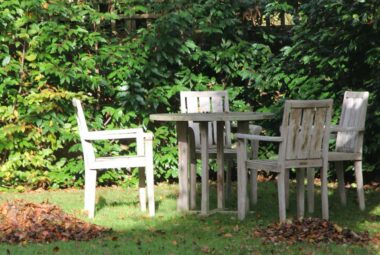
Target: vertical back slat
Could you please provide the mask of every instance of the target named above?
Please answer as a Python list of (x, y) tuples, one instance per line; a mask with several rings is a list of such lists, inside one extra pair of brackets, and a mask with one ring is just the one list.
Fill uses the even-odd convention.
[[(223, 106), (224, 97), (222, 96), (212, 96), (211, 99), (212, 108), (212, 112), (223, 112), (224, 110), (224, 104)], [(217, 123), (215, 120), (212, 124), (213, 128), (212, 129), (213, 134), (213, 138), (216, 145), (217, 137)]]
[(184, 112), (191, 113), (195, 113), (199, 112), (199, 105), (198, 98), (196, 97), (188, 97), (184, 98), (186, 102), (185, 102), (186, 107)]
[(297, 139), (297, 144), (296, 148), (297, 150), (296, 155), (297, 153), (297, 159), (303, 159), (308, 158), (310, 149), (310, 140), (311, 142), (310, 136), (312, 136), (314, 131), (313, 127), (313, 123), (314, 115), (316, 111), (316, 108), (307, 108), (303, 110), (302, 119), (302, 121), (300, 125), (300, 130), (299, 134), (296, 139)]
[[(339, 126), (344, 127), (349, 127), (364, 128), (369, 94), (368, 92), (345, 92), (342, 109), (341, 117), (340, 121)], [(336, 146), (336, 150), (342, 152), (360, 152), (362, 147), (363, 139), (363, 134), (353, 131), (351, 132), (338, 132), (337, 137)]]
[(313, 129), (312, 135), (310, 137), (310, 145), (309, 158), (321, 158), (322, 154), (323, 137), (324, 133), (323, 132), (326, 121), (326, 114), (327, 112), (325, 108), (318, 108), (315, 113)]
[[(199, 99), (199, 111), (202, 113), (208, 113), (212, 111), (211, 106), (211, 100), (210, 96), (204, 95), (206, 96), (200, 96)], [(213, 144), (213, 130), (212, 123), (208, 123), (208, 144), (211, 145)]]
[(297, 138), (299, 134), (299, 131), (302, 113), (302, 109), (290, 109), (289, 117), (289, 121), (287, 131), (288, 129), (286, 141), (287, 139), (286, 150), (286, 159), (296, 159), (297, 157), (297, 147), (298, 145)]
[[(199, 102), (198, 97), (188, 96), (181, 96), (181, 112), (188, 113), (195, 113), (199, 112)], [(189, 122), (189, 126), (193, 129), (195, 138), (195, 143), (196, 145), (200, 145), (200, 138), (199, 123), (195, 123), (191, 121)], [(185, 106), (184, 111), (182, 111), (182, 104), (183, 102)], [(182, 99), (183, 97), (183, 101)]]

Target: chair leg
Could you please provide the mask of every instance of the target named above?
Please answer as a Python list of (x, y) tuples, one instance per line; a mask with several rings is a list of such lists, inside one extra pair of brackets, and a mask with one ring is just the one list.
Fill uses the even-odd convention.
[(196, 161), (197, 163), (195, 152), (195, 147), (194, 150), (191, 148), (190, 149), (191, 153), (190, 158), (190, 209), (194, 210), (196, 207), (196, 179), (197, 175), (196, 168)]
[(196, 168), (196, 159), (194, 158), (195, 159), (191, 159), (190, 164), (190, 209), (193, 210), (196, 208), (196, 175), (197, 177)]
[(305, 189), (304, 185), (305, 173), (305, 169), (303, 168), (299, 169), (298, 168), (296, 174), (297, 184), (297, 218), (301, 219), (304, 217), (304, 213), (305, 207), (304, 209), (305, 199)]
[(246, 216), (247, 210), (247, 179), (246, 158), (246, 151), (245, 147), (246, 145), (244, 140), (239, 139), (237, 142), (237, 181), (238, 197), (237, 195), (238, 203), (238, 219), (240, 220), (244, 220)]
[(343, 162), (335, 162), (336, 171), (337, 171), (338, 186), (340, 199), (343, 206), (346, 206), (347, 202), (346, 192), (345, 189), (344, 172)]
[(285, 169), (284, 172), (285, 177), (284, 175), (285, 194), (286, 204), (286, 209), (290, 208), (289, 207), (289, 177), (290, 179), (289, 174), (290, 174), (289, 169)]
[(146, 139), (145, 144), (145, 151), (146, 161), (145, 172), (147, 189), (148, 203), (149, 212), (149, 216), (151, 217), (155, 216), (155, 210), (154, 189), (154, 174), (153, 153), (153, 143), (151, 139)]
[(232, 173), (230, 161), (229, 160), (225, 162), (226, 168), (226, 203), (229, 208), (231, 205), (232, 187)]
[[(257, 169), (253, 169), (252, 168), (250, 178), (251, 176), (251, 203), (252, 205), (256, 205), (257, 203), (257, 192), (258, 188), (257, 179), (258, 173)], [(252, 159), (257, 159), (258, 157), (259, 145), (259, 141), (252, 141)], [(257, 127), (250, 133), (259, 135), (262, 129), (261, 127)]]
[(359, 204), (360, 209), (363, 211), (365, 210), (365, 204), (364, 191), (363, 184), (362, 165), (362, 161), (355, 161), (354, 164), (356, 180), (357, 188), (357, 192)]
[(339, 193), (341, 204), (346, 207), (347, 201), (345, 188), (344, 173), (343, 162), (339, 161), (340, 162), (335, 162), (336, 172), (337, 172), (338, 186)]
[(328, 194), (327, 171), (327, 164), (324, 164), (324, 165), (321, 170), (321, 189), (322, 207), (322, 218), (328, 220), (329, 218), (328, 198)]
[(147, 207), (146, 206), (146, 198), (147, 194), (146, 189), (146, 175), (144, 170), (146, 169), (142, 168), (139, 168), (139, 192), (140, 208), (142, 212), (146, 212)]
[(307, 193), (308, 211), (310, 213), (314, 213), (314, 179), (315, 175), (314, 168), (307, 168)]
[(153, 217), (154, 215), (155, 217), (155, 209), (154, 190), (154, 181), (153, 168), (153, 164), (150, 164), (152, 165), (146, 167), (146, 172), (147, 188), (148, 202), (149, 212), (149, 216)]
[(189, 153), (188, 157), (190, 160), (190, 209), (193, 210), (196, 208), (196, 174), (197, 176), (196, 169), (196, 161), (197, 163), (196, 157), (195, 138), (193, 129), (189, 127), (188, 130), (188, 140), (189, 148), (188, 153)]
[(84, 204), (85, 210), (89, 211), (88, 212), (88, 217), (90, 218), (94, 218), (95, 208), (95, 202), (96, 198), (95, 194), (96, 190), (96, 180), (97, 174), (96, 170), (85, 169), (85, 174), (85, 206)]
[(201, 188), (202, 192), (201, 193), (201, 215), (204, 215), (202, 216), (208, 215), (209, 211), (210, 204), (209, 197), (209, 162), (208, 143), (209, 139), (208, 124), (207, 122), (202, 122), (200, 123), (201, 145), (202, 173)]
[(259, 172), (255, 169), (251, 169), (250, 177), (251, 185), (251, 203), (252, 205), (256, 205), (257, 203), (257, 192), (258, 188), (257, 177), (257, 172)]
[(285, 186), (286, 177), (285, 174), (285, 169), (280, 169), (280, 171), (277, 178), (278, 192), (279, 213), (280, 222), (283, 223), (286, 221), (286, 198), (285, 191), (286, 193)]

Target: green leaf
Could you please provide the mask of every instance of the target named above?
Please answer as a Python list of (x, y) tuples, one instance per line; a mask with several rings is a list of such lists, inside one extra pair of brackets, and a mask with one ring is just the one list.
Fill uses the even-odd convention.
[(5, 66), (9, 64), (11, 58), (9, 55), (5, 57), (2, 62), (2, 66)]
[(35, 59), (36, 61), (37, 55), (38, 54), (32, 53), (28, 55), (24, 58), (30, 62), (33, 62)]

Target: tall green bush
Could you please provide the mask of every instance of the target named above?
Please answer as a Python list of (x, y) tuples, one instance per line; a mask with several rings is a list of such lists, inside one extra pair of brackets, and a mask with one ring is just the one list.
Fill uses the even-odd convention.
[[(246, 104), (238, 98), (244, 84), (241, 80), (248, 70), (252, 71), (264, 61), (271, 50), (266, 46), (245, 41), (243, 31), (246, 25), (237, 14), (240, 7), (235, 1), (179, 1), (175, 3), (132, 1), (114, 1), (112, 6), (100, 2), (84, 1), (9, 0), (0, 2), (0, 103), (0, 149), (1, 155), (0, 186), (28, 185), (34, 187), (65, 187), (83, 184), (83, 165), (73, 108), (70, 102), (73, 97), (79, 97), (86, 103), (85, 107), (90, 128), (95, 129), (132, 127), (140, 125), (153, 129), (155, 133), (155, 154), (156, 176), (165, 179), (177, 176), (176, 142), (173, 124), (153, 126), (149, 121), (149, 114), (158, 111), (178, 111), (178, 92), (185, 89), (201, 90), (206, 89), (230, 89), (235, 108), (248, 108)], [(161, 16), (149, 26), (128, 32), (123, 26), (121, 17), (137, 13), (157, 12)], [(125, 181), (125, 176), (117, 172), (108, 172), (99, 178), (101, 185)], [(112, 144), (98, 147), (100, 153), (104, 153), (111, 148), (116, 149)]]
[(320, 1), (310, 1), (301, 5), (299, 23), (294, 26), (291, 39), (291, 44), (282, 48), (280, 53), (272, 58), (261, 71), (261, 74), (255, 77), (255, 86), (268, 90), (272, 89), (280, 92), (283, 98), (304, 99), (333, 98), (335, 103), (335, 117), (334, 121), (338, 121), (344, 91), (348, 90), (359, 91), (365, 90), (370, 92), (370, 103), (367, 115), (364, 149), (365, 161), (365, 171), (371, 171), (379, 167), (378, 155), (380, 146), (380, 120), (379, 115), (380, 91), (380, 8), (377, 0), (355, 1), (344, 1), (322, 0)]
[[(83, 182), (83, 165), (79, 140), (71, 99), (76, 96), (83, 99), (90, 129), (109, 129), (142, 126), (154, 132), (155, 172), (157, 180), (167, 180), (177, 176), (177, 152), (174, 123), (151, 123), (148, 115), (157, 112), (176, 112), (179, 108), (179, 90), (229, 90), (232, 110), (266, 110), (286, 97), (299, 98), (333, 97), (338, 99), (344, 89), (368, 89), (372, 93), (370, 115), (374, 116), (368, 123), (369, 131), (367, 136), (377, 137), (375, 130), (379, 124), (376, 110), (379, 81), (378, 9), (374, 0), (348, 2), (327, 0), (307, 2), (299, 7), (297, 1), (238, 1), (200, 0), (160, 1), (130, 0), (106, 1), (32, 0), (0, 0), (0, 187), (11, 187), (27, 185), (33, 187), (58, 187), (81, 186)], [(243, 11), (259, 5), (262, 14), (275, 14), (283, 11), (294, 12), (300, 8), (301, 15), (291, 34), (288, 29), (254, 26), (243, 18)], [(99, 184), (106, 185), (116, 183), (133, 184), (136, 179), (116, 171), (108, 171), (99, 177)], [(136, 30), (131, 30), (127, 18), (132, 14), (157, 14), (157, 19), (136, 23)], [(134, 144), (120, 147), (113, 143), (106, 143), (97, 147), (99, 155), (111, 151), (119, 153)], [(372, 142), (365, 147), (366, 155), (374, 155), (380, 144)]]

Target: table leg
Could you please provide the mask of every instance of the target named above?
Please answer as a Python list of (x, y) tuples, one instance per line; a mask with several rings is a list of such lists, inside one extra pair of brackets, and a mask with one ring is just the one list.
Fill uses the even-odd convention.
[(196, 208), (196, 175), (197, 177), (196, 168), (196, 156), (195, 139), (195, 135), (193, 130), (190, 126), (188, 129), (188, 144), (189, 148), (188, 153), (188, 158), (190, 162), (190, 210), (195, 210)]
[(220, 121), (218, 122), (217, 123), (217, 208), (222, 209), (225, 207), (224, 185), (224, 121)]
[[(242, 167), (238, 168), (238, 184), (237, 182), (238, 188), (238, 218), (240, 219), (244, 219), (246, 214), (249, 210), (249, 204), (247, 186), (247, 176), (248, 178), (247, 170), (245, 166), (245, 161), (247, 157), (247, 155), (238, 155), (240, 161), (240, 165), (238, 161), (238, 164)], [(239, 121), (238, 124), (238, 128), (237, 126), (238, 133), (246, 133), (247, 135), (249, 128), (249, 123), (246, 121)], [(244, 144), (239, 144), (237, 153), (239, 154), (244, 153), (245, 149), (241, 148), (246, 146), (245, 142)]]
[(200, 122), (201, 153), (202, 169), (202, 177), (201, 179), (202, 183), (201, 206), (201, 214), (203, 215), (207, 215), (209, 211), (209, 171), (209, 167), (208, 142), (208, 122)]
[(180, 211), (189, 211), (189, 195), (188, 172), (188, 143), (187, 134), (188, 122), (184, 121), (180, 121), (176, 123), (177, 130), (178, 148), (178, 167), (179, 189), (179, 197), (177, 201), (177, 209)]

